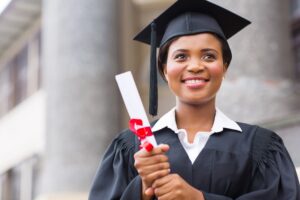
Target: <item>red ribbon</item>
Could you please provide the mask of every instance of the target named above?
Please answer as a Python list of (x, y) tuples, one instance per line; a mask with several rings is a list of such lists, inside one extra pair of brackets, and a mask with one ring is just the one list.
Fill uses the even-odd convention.
[[(140, 119), (130, 119), (129, 124), (130, 130), (135, 133), (138, 137), (140, 141), (143, 141), (146, 137), (150, 136), (154, 135), (153, 134), (150, 127), (142, 127), (143, 125), (143, 121)], [(153, 149), (153, 145), (147, 141), (146, 141), (141, 144), (141, 147), (145, 148), (147, 151), (151, 151)], [(140, 128), (135, 128), (138, 126), (140, 126)]]

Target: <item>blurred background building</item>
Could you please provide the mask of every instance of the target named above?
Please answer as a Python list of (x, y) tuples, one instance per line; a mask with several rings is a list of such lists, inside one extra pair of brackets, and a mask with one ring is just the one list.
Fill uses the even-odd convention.
[[(119, 131), (127, 127), (128, 117), (114, 80), (114, 75), (129, 70), (133, 72), (145, 105), (147, 108), (149, 47), (132, 41), (134, 34), (149, 22), (155, 16), (171, 4), (174, 0), (56, 0), (0, 0), (0, 200), (81, 200), (86, 199), (94, 174), (106, 148)], [(258, 124), (276, 131), (284, 140), (296, 167), (300, 167), (299, 143), (300, 139), (300, 0), (281, 1), (239, 0), (211, 0), (252, 20), (252, 24), (229, 41), (233, 52), (233, 60), (218, 98), (218, 106), (234, 120)], [(174, 100), (165, 83), (160, 78), (159, 103), (159, 116), (174, 106)]]

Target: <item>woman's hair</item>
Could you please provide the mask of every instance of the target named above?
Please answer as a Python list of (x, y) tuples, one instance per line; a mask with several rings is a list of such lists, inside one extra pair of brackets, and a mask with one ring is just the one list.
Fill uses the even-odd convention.
[[(174, 38), (173, 38), (168, 41), (162, 46), (160, 47), (158, 55), (158, 69), (161, 76), (165, 81), (164, 70), (164, 65), (166, 64), (168, 55), (169, 48), (171, 44), (181, 36), (179, 36)], [(226, 40), (215, 34), (213, 34), (219, 41), (221, 44), (223, 60), (223, 63), (226, 64), (227, 69), (231, 61), (232, 57), (231, 51), (229, 45)]]

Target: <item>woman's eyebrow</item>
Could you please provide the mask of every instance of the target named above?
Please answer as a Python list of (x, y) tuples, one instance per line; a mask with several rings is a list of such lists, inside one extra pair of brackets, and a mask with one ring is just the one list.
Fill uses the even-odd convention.
[[(170, 54), (173, 56), (178, 53), (186, 53), (191, 51), (187, 49), (177, 49), (175, 50)], [(214, 49), (210, 48), (203, 48), (205, 49), (201, 49), (199, 52), (203, 53), (212, 52), (218, 54), (218, 51)]]
[(203, 52), (207, 52), (212, 51), (218, 53), (218, 51), (214, 49), (210, 48), (205, 48), (200, 50)]
[(179, 53), (186, 53), (190, 51), (186, 49), (175, 49), (174, 51), (170, 52), (171, 54), (169, 55), (173, 56)]
[(190, 50), (186, 49), (176, 49), (172, 52), (188, 52)]

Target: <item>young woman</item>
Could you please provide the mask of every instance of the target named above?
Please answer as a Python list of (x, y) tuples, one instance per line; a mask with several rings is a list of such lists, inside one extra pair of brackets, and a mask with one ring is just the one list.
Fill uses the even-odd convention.
[(149, 152), (143, 149), (139, 150), (139, 143), (134, 134), (127, 130), (120, 134), (108, 149), (97, 173), (90, 195), (90, 200), (103, 199), (145, 200), (150, 199), (169, 200), (174, 199), (183, 200), (187, 199), (198, 200), (227, 200), (231, 199), (246, 200), (300, 200), (300, 192), (298, 179), (291, 159), (279, 136), (269, 130), (256, 126), (234, 122), (216, 108), (216, 96), (231, 61), (231, 52), (227, 42), (228, 38), (247, 25), (248, 21), (224, 9), (206, 1), (179, 0), (155, 20), (138, 35), (135, 39), (160, 47), (158, 58), (158, 69), (176, 98), (176, 105), (172, 110), (163, 116), (153, 125), (152, 129), (157, 141), (160, 145)]

